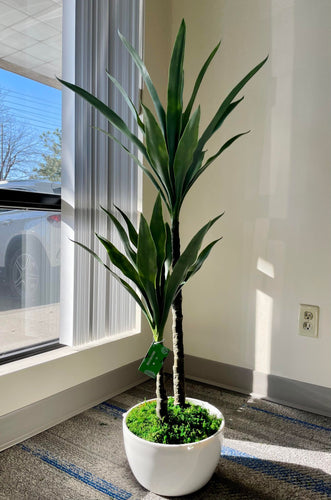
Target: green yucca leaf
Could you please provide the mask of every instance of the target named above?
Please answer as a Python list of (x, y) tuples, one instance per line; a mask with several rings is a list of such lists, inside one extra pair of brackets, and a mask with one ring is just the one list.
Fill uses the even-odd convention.
[(167, 277), (171, 268), (172, 262), (172, 242), (171, 231), (170, 227), (168, 223), (165, 223), (166, 233), (166, 247), (165, 268), (165, 276)]
[(152, 100), (158, 117), (160, 122), (161, 128), (165, 136), (166, 128), (166, 121), (165, 112), (153, 83), (145, 65), (136, 51), (124, 36), (119, 32), (118, 33), (122, 42), (125, 46), (139, 70), (145, 83), (150, 95)]
[(185, 128), (190, 116), (194, 102), (202, 81), (205, 74), (207, 70), (209, 65), (214, 57), (221, 43), (222, 42), (219, 42), (207, 59), (199, 73), (195, 83), (193, 91), (191, 97), (183, 115), (182, 122), (182, 129), (184, 129)]
[(156, 325), (158, 324), (160, 312), (156, 288), (157, 276), (158, 276), (157, 259), (157, 252), (150, 229), (144, 216), (141, 214), (138, 236), (137, 257), (137, 265), (140, 279), (143, 285), (146, 296), (147, 296), (153, 312), (153, 317)]
[(181, 24), (177, 35), (172, 54), (169, 70), (168, 93), (167, 113), (166, 117), (167, 131), (167, 140), (170, 165), (172, 165), (180, 135), (181, 129), (182, 110), (183, 100), (183, 82), (184, 78), (183, 71), (183, 65), (185, 45), (185, 38), (186, 28), (184, 19)]
[[(200, 146), (200, 140), (199, 145), (196, 149), (194, 154), (192, 163), (187, 171), (184, 183), (186, 187), (185, 194), (192, 186), (196, 179), (196, 174), (200, 169), (202, 162), (200, 162), (201, 155)], [(236, 107), (243, 99), (244, 97), (236, 101), (229, 104), (229, 105), (218, 121), (215, 126), (214, 133), (218, 130), (226, 118)]]
[(135, 268), (125, 256), (109, 241), (96, 233), (97, 237), (106, 249), (106, 250), (111, 261), (120, 271), (136, 285), (149, 305), (152, 312), (152, 315), (156, 323), (159, 321), (159, 316), (158, 305), (154, 285), (148, 278), (146, 279), (144, 275), (145, 268), (142, 262), (144, 257), (142, 253), (140, 253), (140, 262), (139, 259), (139, 252), (144, 252), (144, 245), (141, 245), (139, 250), (139, 235), (138, 237), (137, 260), (137, 265), (139, 272), (139, 264), (143, 269), (142, 275), (138, 274)]
[(84, 99), (92, 105), (96, 109), (103, 114), (112, 125), (119, 130), (131, 140), (138, 148), (142, 152), (145, 157), (147, 157), (147, 152), (144, 144), (140, 141), (138, 137), (131, 132), (125, 122), (121, 119), (117, 113), (116, 113), (100, 100), (94, 96), (90, 93), (78, 86), (65, 81), (60, 79), (58, 79), (61, 83), (73, 91)]
[(85, 250), (89, 253), (101, 264), (109, 271), (110, 271), (110, 267), (102, 261), (100, 257), (93, 251), (85, 245), (79, 242), (74, 240), (69, 240), (71, 241), (79, 246)]
[(185, 179), (183, 185), (182, 195), (180, 201), (179, 208), (180, 208), (182, 204), (187, 193), (194, 183), (192, 179), (192, 175), (201, 168), (206, 152), (207, 151), (202, 151), (198, 154), (194, 154), (192, 163), (186, 174)]
[(132, 101), (125, 90), (115, 77), (113, 77), (106, 69), (106, 73), (108, 77), (114, 84), (118, 90), (119, 90), (126, 102), (137, 122), (142, 131), (146, 130), (145, 129), (144, 125), (139, 116), (139, 114), (137, 110)]
[(157, 252), (155, 244), (149, 227), (145, 217), (141, 214), (138, 237), (137, 258), (137, 265), (140, 278), (151, 283), (155, 286), (157, 273)]
[(191, 183), (190, 188), (198, 178), (206, 169), (213, 162), (234, 142), (239, 138), (244, 135), (248, 134), (251, 131), (248, 131), (243, 133), (238, 134), (227, 141), (220, 149), (216, 154), (209, 158), (205, 164), (197, 171), (191, 181)]
[[(171, 211), (169, 204), (169, 202), (166, 197), (164, 193), (165, 188), (162, 181), (159, 177), (157, 172), (153, 168), (153, 171), (157, 177), (157, 180), (152, 174), (135, 155), (114, 136), (110, 133), (100, 128), (94, 127), (98, 130), (102, 132), (123, 148), (127, 153), (143, 171), (152, 182), (161, 196), (163, 200), (166, 205), (169, 212)], [(149, 163), (150, 163), (149, 157), (148, 159)]]
[(179, 202), (181, 197), (184, 180), (188, 169), (192, 162), (194, 152), (197, 146), (200, 117), (200, 107), (199, 107), (192, 116), (185, 129), (179, 142), (174, 161), (174, 168), (173, 166), (175, 180), (176, 192), (176, 197)]
[[(128, 292), (133, 298), (141, 309), (145, 316), (152, 330), (155, 328), (155, 325), (152, 314), (149, 308), (150, 306), (147, 302), (147, 308), (144, 304), (136, 292), (125, 280), (121, 278), (114, 272), (109, 269), (109, 270), (111, 274)], [(146, 300), (145, 296), (144, 299)]]
[(120, 213), (124, 219), (126, 223), (130, 240), (133, 245), (137, 248), (138, 240), (138, 234), (135, 228), (130, 220), (126, 214), (120, 208), (115, 205), (114, 206)]
[(252, 69), (234, 88), (228, 95), (218, 109), (214, 117), (199, 140), (198, 149), (202, 150), (206, 143), (217, 129), (218, 125), (224, 114), (228, 113), (228, 106), (230, 106), (233, 100), (240, 91), (246, 84), (257, 72), (264, 65), (268, 58), (267, 56), (266, 58)]
[(234, 142), (239, 138), (249, 133), (250, 133), (250, 131), (246, 131), (246, 132), (241, 133), (234, 136), (227, 141), (226, 142), (220, 149), (217, 153), (208, 159), (206, 163), (202, 168), (204, 170), (222, 153)]
[(134, 265), (136, 265), (136, 253), (131, 247), (129, 238), (125, 230), (121, 224), (113, 214), (109, 211), (103, 207), (101, 205), (101, 208), (107, 215), (111, 220), (115, 226), (118, 232), (122, 242), (124, 246), (125, 251), (127, 255), (131, 260)]
[(188, 272), (186, 276), (185, 281), (186, 282), (197, 272), (199, 271), (207, 257), (208, 257), (212, 249), (216, 243), (222, 239), (222, 237), (215, 240), (206, 246), (201, 252), (198, 257), (196, 261), (191, 267)]
[(109, 257), (110, 261), (128, 278), (132, 281), (138, 286), (139, 290), (142, 290), (142, 284), (138, 272), (125, 255), (123, 255), (109, 240), (97, 234), (95, 235), (105, 248)]
[(152, 308), (150, 304), (147, 296), (143, 286), (141, 282), (139, 282), (139, 286), (137, 285), (146, 303), (146, 307), (138, 295), (135, 291), (126, 281), (119, 277), (116, 273), (112, 271), (108, 265), (104, 263), (96, 253), (90, 249), (85, 245), (77, 241), (70, 240), (85, 250), (89, 253), (101, 264), (108, 270), (115, 279), (121, 283), (134, 299), (137, 303), (146, 317), (150, 326), (152, 330), (155, 328), (155, 324), (153, 318)]
[(183, 285), (189, 270), (197, 259), (198, 255), (203, 239), (208, 231), (212, 226), (223, 214), (222, 213), (203, 226), (190, 241), (186, 248), (180, 256), (174, 267), (172, 272), (165, 284), (165, 294), (164, 311), (167, 311), (173, 301), (179, 290)]
[(213, 133), (214, 134), (221, 126), (227, 117), (237, 106), (244, 98), (244, 96), (239, 99), (235, 101), (232, 102), (227, 108), (225, 112), (221, 117), (219, 121), (215, 126)]
[(146, 146), (150, 162), (153, 169), (161, 180), (165, 190), (169, 199), (171, 199), (172, 188), (169, 173), (169, 158), (165, 139), (159, 126), (151, 111), (147, 107), (143, 106), (144, 119), (146, 134)]
[(150, 226), (150, 230), (153, 238), (157, 253), (157, 264), (159, 273), (162, 272), (162, 267), (165, 259), (166, 253), (166, 231), (162, 211), (162, 206), (161, 199), (160, 195), (158, 195), (155, 202), (151, 219)]

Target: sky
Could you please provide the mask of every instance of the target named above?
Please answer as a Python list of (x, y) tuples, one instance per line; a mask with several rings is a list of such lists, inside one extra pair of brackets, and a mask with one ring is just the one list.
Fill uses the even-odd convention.
[(24, 122), (33, 128), (40, 134), (44, 131), (50, 130), (52, 131), (57, 128), (61, 128), (61, 91), (54, 88), (5, 70), (0, 69), (0, 91), (4, 91), (4, 101), (8, 109), (12, 111), (17, 120)]
[[(6, 110), (15, 118), (15, 122), (27, 127), (38, 139), (43, 132), (52, 131), (56, 129), (61, 129), (61, 91), (57, 89), (43, 84), (8, 71), (0, 69), (0, 102), (4, 105)], [(40, 162), (42, 159), (42, 141), (40, 141)], [(0, 124), (1, 122), (1, 113), (0, 115)]]

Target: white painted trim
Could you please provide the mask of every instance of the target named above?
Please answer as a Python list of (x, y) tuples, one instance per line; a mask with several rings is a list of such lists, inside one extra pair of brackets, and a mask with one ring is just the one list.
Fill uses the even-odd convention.
[(87, 344), (78, 348), (65, 347), (49, 352), (40, 354), (25, 360), (19, 360), (1, 367), (0, 375), (0, 416), (10, 413), (66, 390), (129, 364), (135, 360), (143, 358), (150, 343), (150, 333), (146, 331), (145, 333), (128, 332), (122, 335)]
[(126, 366), (110, 372), (102, 376), (95, 378), (20, 409), (9, 413), (0, 417), (0, 451), (16, 444), (30, 437), (46, 430), (116, 395), (129, 389), (146, 380), (146, 377), (137, 371), (139, 360)]
[[(185, 372), (187, 378), (242, 393), (251, 395), (263, 399), (321, 415), (331, 417), (331, 387), (326, 387), (289, 379), (275, 375), (253, 371), (252, 369), (231, 365), (190, 355), (185, 355)], [(170, 356), (166, 363), (166, 370), (171, 373), (171, 368), (169, 364), (171, 361)]]
[[(74, 220), (75, 206), (75, 95), (68, 88), (62, 87), (62, 181), (61, 196), (62, 200), (61, 213), (61, 269), (60, 318), (60, 343), (67, 345), (73, 345), (73, 320), (74, 298), (74, 277), (75, 271), (74, 246), (70, 240), (74, 239), (75, 231)], [(62, 78), (67, 81), (75, 82), (76, 24), (76, 0), (66, 0), (63, 5), (62, 63)]]

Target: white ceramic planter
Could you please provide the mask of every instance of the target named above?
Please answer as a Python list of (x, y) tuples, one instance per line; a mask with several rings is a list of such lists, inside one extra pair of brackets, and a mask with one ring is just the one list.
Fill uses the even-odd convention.
[(210, 479), (219, 461), (224, 431), (224, 418), (221, 412), (211, 404), (195, 399), (187, 398), (187, 401), (208, 409), (211, 414), (223, 419), (219, 430), (213, 435), (201, 441), (189, 444), (183, 444), (179, 445), (154, 443), (146, 441), (138, 437), (129, 430), (126, 424), (127, 416), (130, 410), (123, 415), (123, 431), (125, 450), (129, 464), (134, 475), (140, 484), (146, 489), (159, 495), (170, 496), (179, 496), (189, 494), (203, 487)]

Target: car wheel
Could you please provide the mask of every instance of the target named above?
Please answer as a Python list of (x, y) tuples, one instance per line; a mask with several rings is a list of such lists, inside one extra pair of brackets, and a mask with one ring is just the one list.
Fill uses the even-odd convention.
[(23, 305), (34, 305), (44, 303), (46, 299), (45, 294), (45, 288), (46, 280), (49, 275), (49, 265), (48, 260), (40, 245), (35, 243), (27, 245), (22, 242), (12, 251), (8, 261), (7, 274), (7, 281), (12, 295), (20, 299)]

